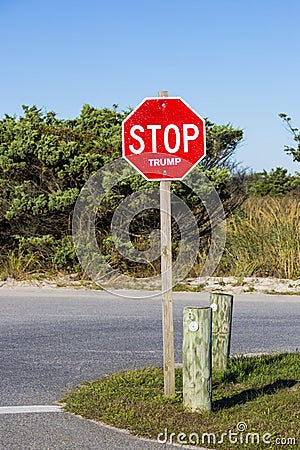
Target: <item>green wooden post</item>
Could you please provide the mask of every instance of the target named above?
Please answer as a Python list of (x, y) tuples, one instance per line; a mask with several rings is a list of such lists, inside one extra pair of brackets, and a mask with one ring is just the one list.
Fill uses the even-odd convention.
[(211, 372), (212, 368), (211, 361), (212, 329), (212, 312), (210, 307), (201, 308), (185, 307), (183, 313), (183, 355), (182, 359), (183, 365), (183, 407), (192, 412), (204, 410), (211, 411)]
[(215, 369), (226, 369), (230, 351), (231, 332), (233, 303), (233, 295), (220, 293), (212, 293), (210, 296), (210, 304), (212, 311), (212, 367)]

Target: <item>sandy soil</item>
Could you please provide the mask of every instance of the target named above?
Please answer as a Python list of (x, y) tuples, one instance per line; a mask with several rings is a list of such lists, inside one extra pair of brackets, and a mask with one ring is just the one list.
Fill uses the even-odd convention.
[[(295, 280), (271, 278), (242, 278), (226, 277), (222, 278), (218, 277), (210, 277), (206, 278), (197, 278), (189, 279), (180, 284), (183, 290), (200, 290), (206, 292), (212, 292), (214, 291), (230, 293), (254, 293), (285, 294), (300, 295), (300, 280)], [(85, 289), (100, 289), (94, 282), (85, 280), (78, 280), (77, 274), (67, 276), (63, 276), (51, 279), (42, 279), (33, 278), (29, 280), (19, 281), (12, 278), (0, 282), (0, 287), (6, 287), (10, 288), (19, 287), (35, 287)]]

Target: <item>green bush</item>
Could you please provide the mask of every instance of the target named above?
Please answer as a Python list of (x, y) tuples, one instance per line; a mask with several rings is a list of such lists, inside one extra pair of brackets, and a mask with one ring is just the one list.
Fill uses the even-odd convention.
[[(20, 265), (32, 270), (41, 270), (45, 268), (70, 271), (77, 267), (75, 254), (71, 242), (71, 228), (73, 208), (80, 191), (90, 176), (107, 163), (121, 156), (121, 124), (129, 111), (118, 112), (115, 104), (113, 109), (106, 108), (100, 110), (84, 104), (79, 117), (71, 120), (61, 120), (52, 112), (45, 113), (36, 107), (23, 106), (24, 114), (19, 118), (6, 115), (0, 122), (0, 245), (3, 249), (2, 262), (11, 273), (16, 273), (4, 256), (11, 258), (11, 264), (15, 257), (20, 260)], [(212, 180), (224, 202), (225, 214), (230, 214), (240, 203), (243, 196), (239, 187), (239, 179), (231, 173), (233, 153), (243, 136), (242, 130), (235, 129), (229, 124), (220, 126), (207, 121), (207, 156), (202, 162), (202, 168)], [(135, 191), (154, 186), (139, 175), (137, 175), (119, 184), (106, 196), (97, 212), (97, 236), (107, 259), (127, 270), (136, 272), (139, 268), (127, 263), (117, 254), (112, 241), (108, 240), (113, 213), (122, 200)], [(203, 205), (183, 183), (177, 182), (174, 186), (175, 193), (179, 194), (194, 211), (202, 235), (209, 235), (209, 221)], [(140, 232), (142, 237), (150, 232), (157, 218), (148, 213), (131, 225), (132, 240)]]

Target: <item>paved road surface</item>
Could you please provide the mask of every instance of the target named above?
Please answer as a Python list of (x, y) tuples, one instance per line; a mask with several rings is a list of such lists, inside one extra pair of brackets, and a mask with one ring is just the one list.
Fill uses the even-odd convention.
[[(148, 365), (162, 365), (161, 306), (160, 297), (144, 299), (119, 298), (102, 291), (93, 291), (58, 289), (19, 288), (0, 288), (0, 335), (1, 341), (0, 354), (0, 450), (59, 450), (158, 449), (164, 448), (161, 444), (139, 440), (119, 432), (61, 412), (26, 413), (8, 414), (1, 407), (41, 405), (53, 405), (55, 401), (82, 381), (90, 380), (123, 369)], [(279, 351), (294, 351), (300, 347), (300, 296), (242, 294), (235, 296), (232, 344), (232, 353), (241, 353)], [(181, 362), (182, 322), (182, 310), (184, 306), (201, 306), (208, 305), (209, 294), (174, 293), (175, 358), (177, 362)]]

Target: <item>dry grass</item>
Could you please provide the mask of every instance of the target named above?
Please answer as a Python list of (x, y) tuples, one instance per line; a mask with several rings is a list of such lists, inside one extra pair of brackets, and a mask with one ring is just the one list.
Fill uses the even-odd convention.
[(292, 197), (276, 198), (262, 198), (252, 197), (247, 200), (240, 211), (227, 222), (227, 241), (224, 255), (217, 273), (221, 275), (246, 276), (268, 276), (294, 279), (300, 277), (300, 200)]

